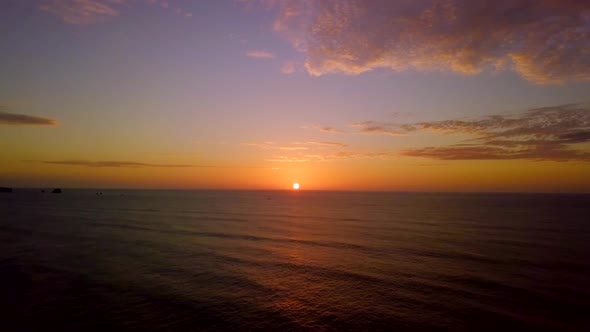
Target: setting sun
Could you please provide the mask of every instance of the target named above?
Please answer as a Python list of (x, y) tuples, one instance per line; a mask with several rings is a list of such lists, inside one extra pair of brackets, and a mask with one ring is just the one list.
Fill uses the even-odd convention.
[(300, 186), (299, 183), (294, 183), (292, 187), (293, 187), (293, 190), (299, 190)]

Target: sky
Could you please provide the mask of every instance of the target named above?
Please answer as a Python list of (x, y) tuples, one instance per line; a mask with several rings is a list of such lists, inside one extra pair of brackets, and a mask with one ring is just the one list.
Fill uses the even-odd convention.
[(48, 188), (289, 189), (295, 181), (305, 190), (475, 191), (546, 192), (590, 192), (590, 2), (581, 0), (231, 0), (3, 0), (0, 6), (0, 186)]

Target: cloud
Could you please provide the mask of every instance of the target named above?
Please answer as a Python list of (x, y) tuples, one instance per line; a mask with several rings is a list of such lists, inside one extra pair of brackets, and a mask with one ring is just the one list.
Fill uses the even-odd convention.
[(296, 142), (292, 144), (305, 145), (317, 146), (330, 147), (346, 147), (349, 145), (340, 142), (326, 141), (309, 141), (305, 142)]
[(579, 144), (590, 142), (590, 104), (571, 104), (551, 107), (532, 109), (517, 115), (494, 115), (476, 119), (466, 120), (449, 120), (399, 125), (400, 129), (408, 133), (428, 131), (448, 135), (465, 135), (473, 137), (466, 142), (449, 146), (417, 148), (402, 151), (403, 156), (424, 157), (446, 160), (522, 159), (564, 161), (574, 160), (581, 161), (590, 161), (590, 152), (584, 150)]
[(36, 161), (46, 164), (64, 165), (71, 166), (98, 167), (96, 168), (109, 167), (147, 167), (168, 168), (166, 167), (175, 168), (194, 167), (193, 165), (177, 164), (158, 164), (138, 162), (126, 161), (100, 161), (78, 160), (60, 160), (56, 161)]
[(574, 132), (567, 133), (559, 136), (560, 140), (561, 140), (568, 143), (577, 143), (590, 142), (590, 131), (572, 131)]
[(346, 147), (349, 145), (342, 143), (338, 142), (326, 141), (314, 141), (294, 142), (286, 144), (280, 145), (269, 141), (258, 143), (246, 142), (248, 143), (241, 143), (242, 146), (254, 147), (262, 149), (269, 149), (289, 151), (307, 150), (311, 148), (321, 149), (322, 148), (336, 147), (339, 148)]
[(331, 126), (313, 125), (309, 126), (303, 126), (300, 128), (305, 129), (314, 129), (318, 130), (322, 132), (329, 133), (341, 133), (345, 132), (343, 131)]
[(332, 141), (297, 141), (286, 144), (280, 144), (270, 141), (260, 143), (241, 143), (242, 146), (254, 147), (266, 150), (274, 151), (279, 154), (270, 157), (265, 161), (277, 163), (293, 163), (316, 162), (321, 162), (334, 160), (376, 158), (381, 159), (392, 157), (396, 154), (388, 151), (380, 152), (338, 151), (349, 146), (344, 143)]
[(447, 71), (468, 75), (478, 74), (485, 71), (511, 70), (535, 84), (552, 84), (570, 81), (590, 81), (590, 3), (586, 0), (516, 0), (505, 1), (489, 0), (376, 0), (368, 1), (346, 0), (253, 0), (278, 11), (272, 28), (290, 41), (292, 46), (306, 55), (305, 66), (309, 74), (316, 76), (334, 73), (355, 75), (381, 68), (385, 68), (396, 72), (408, 70), (429, 71)]
[(366, 121), (364, 122), (360, 122), (352, 124), (353, 127), (359, 128), (360, 132), (370, 134), (379, 134), (393, 136), (402, 136), (406, 134), (401, 131), (394, 129), (392, 124), (386, 123), (380, 123), (373, 121)]
[(291, 163), (296, 163), (309, 162), (313, 161), (313, 159), (306, 157), (302, 157), (282, 156), (276, 156), (270, 159), (266, 160), (270, 162)]
[(349, 146), (343, 143), (338, 142), (320, 141), (309, 141), (305, 142), (294, 142), (286, 144), (277, 144), (273, 142), (251, 143), (243, 143), (239, 145), (253, 147), (264, 149), (277, 150), (290, 151), (295, 151), (308, 150), (313, 148), (317, 149), (332, 148), (340, 148)]
[(374, 158), (383, 159), (391, 156), (394, 154), (387, 152), (371, 152), (367, 153), (363, 152), (353, 152), (343, 151), (335, 154), (325, 156), (326, 159), (359, 159), (370, 158), (370, 159)]
[(261, 148), (265, 149), (270, 148), (276, 148), (275, 144), (274, 142), (266, 141), (267, 142), (258, 143), (250, 142), (240, 143), (241, 146), (244, 146)]
[(473, 135), (488, 139), (502, 139), (520, 137), (526, 137), (540, 139), (552, 139), (559, 140), (559, 136), (566, 135), (565, 139), (580, 138), (580, 133), (587, 132), (590, 128), (590, 104), (569, 104), (556, 106), (532, 109), (519, 114), (509, 116), (505, 115), (493, 115), (477, 119), (467, 120), (449, 120), (430, 122), (423, 122), (401, 126), (407, 131), (424, 130), (445, 133), (461, 133)]
[(178, 15), (181, 16), (187, 17), (188, 18), (192, 17), (192, 13), (185, 10), (183, 8), (177, 7), (174, 12)]
[(278, 146), (280, 147), (276, 147), (280, 150), (293, 151), (302, 150), (306, 150), (309, 148), (302, 146)]
[(19, 125), (42, 126), (53, 126), (57, 125), (57, 121), (53, 119), (35, 116), (20, 114), (4, 112), (0, 110), (0, 125)]
[[(121, 0), (43, 0), (38, 7), (39, 10), (53, 14), (61, 18), (64, 22), (79, 25), (85, 25), (97, 23), (120, 15), (123, 10), (127, 10), (139, 1)], [(168, 1), (160, 0), (145, 0), (138, 2), (147, 3), (157, 6), (164, 10), (172, 10)], [(178, 15), (187, 18), (192, 18), (192, 13), (177, 6), (173, 11)]]
[(274, 54), (271, 53), (266, 51), (260, 50), (254, 50), (246, 52), (246, 56), (253, 58), (260, 59), (271, 59), (275, 58)]
[(539, 145), (524, 149), (517, 150), (481, 145), (470, 147), (429, 147), (417, 149), (411, 149), (405, 150), (402, 154), (407, 156), (420, 157), (424, 157), (442, 160), (498, 160), (521, 159), (530, 159), (542, 161), (570, 161), (574, 160), (581, 161), (590, 161), (590, 153), (568, 149), (558, 144), (549, 144), (545, 145)]
[(281, 72), (285, 74), (291, 74), (296, 72), (296, 67), (294, 62), (286, 62), (281, 68)]
[(167, 164), (151, 163), (128, 161), (101, 161), (79, 160), (59, 160), (55, 161), (41, 160), (26, 160), (30, 162), (36, 162), (46, 164), (89, 167), (96, 168), (123, 168), (127, 167), (136, 168), (241, 168), (272, 169), (268, 167), (248, 166), (231, 166), (209, 165), (181, 164)]
[(270, 162), (291, 163), (314, 162), (321, 162), (334, 160), (355, 159), (385, 159), (394, 156), (394, 154), (390, 152), (359, 152), (345, 151), (341, 151), (336, 153), (318, 154), (302, 154), (295, 156), (288, 156), (284, 155), (276, 156), (266, 160)]
[[(429, 158), (443, 160), (512, 160), (517, 159), (559, 161), (590, 161), (590, 103), (570, 104), (530, 109), (523, 112), (514, 113), (496, 114), (474, 118), (454, 119), (408, 123), (401, 123), (370, 121), (358, 122), (350, 126), (359, 129), (348, 133), (356, 133), (393, 136), (407, 136), (425, 133), (457, 137), (457, 141), (446, 146), (431, 146), (405, 149), (398, 153), (404, 156)], [(389, 152), (364, 153), (347, 151), (325, 153), (321, 148), (343, 148), (348, 146), (344, 143), (327, 141), (304, 141), (281, 145), (270, 142), (242, 144), (259, 148), (292, 151), (307, 150), (312, 153), (301, 152), (293, 155), (278, 155), (266, 161), (279, 162), (313, 162), (340, 159), (377, 158), (386, 158), (393, 155)], [(311, 128), (329, 132), (343, 132), (329, 126), (312, 125), (301, 128)]]
[(125, 3), (125, 0), (114, 1), (96, 0), (52, 0), (43, 2), (39, 7), (40, 10), (51, 13), (58, 16), (64, 21), (68, 23), (81, 25), (95, 23), (103, 19), (111, 17), (118, 16), (120, 12), (119, 6)]

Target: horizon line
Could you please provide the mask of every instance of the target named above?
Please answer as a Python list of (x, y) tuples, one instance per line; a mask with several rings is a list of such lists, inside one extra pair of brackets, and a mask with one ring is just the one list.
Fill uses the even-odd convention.
[(390, 190), (386, 189), (382, 190), (378, 189), (304, 189), (294, 190), (289, 188), (281, 189), (241, 188), (139, 188), (109, 187), (105, 188), (95, 187), (32, 187), (3, 187), (15, 190), (21, 189), (28, 190), (50, 190), (58, 188), (64, 190), (86, 190), (119, 191), (211, 191), (244, 192), (301, 192), (350, 193), (381, 193), (404, 194), (562, 194), (585, 195), (590, 195), (590, 191), (505, 191), (507, 190), (491, 191), (468, 190), (462, 191), (428, 190)]

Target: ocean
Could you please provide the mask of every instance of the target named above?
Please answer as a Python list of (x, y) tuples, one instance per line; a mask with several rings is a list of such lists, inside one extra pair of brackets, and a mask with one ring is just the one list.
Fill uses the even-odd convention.
[(38, 190), (21, 190), (0, 195), (0, 331), (413, 331), (590, 331), (590, 195), (546, 194), (498, 194), (388, 193), (288, 191), (148, 191), (84, 190), (65, 189), (62, 194), (43, 194)]

